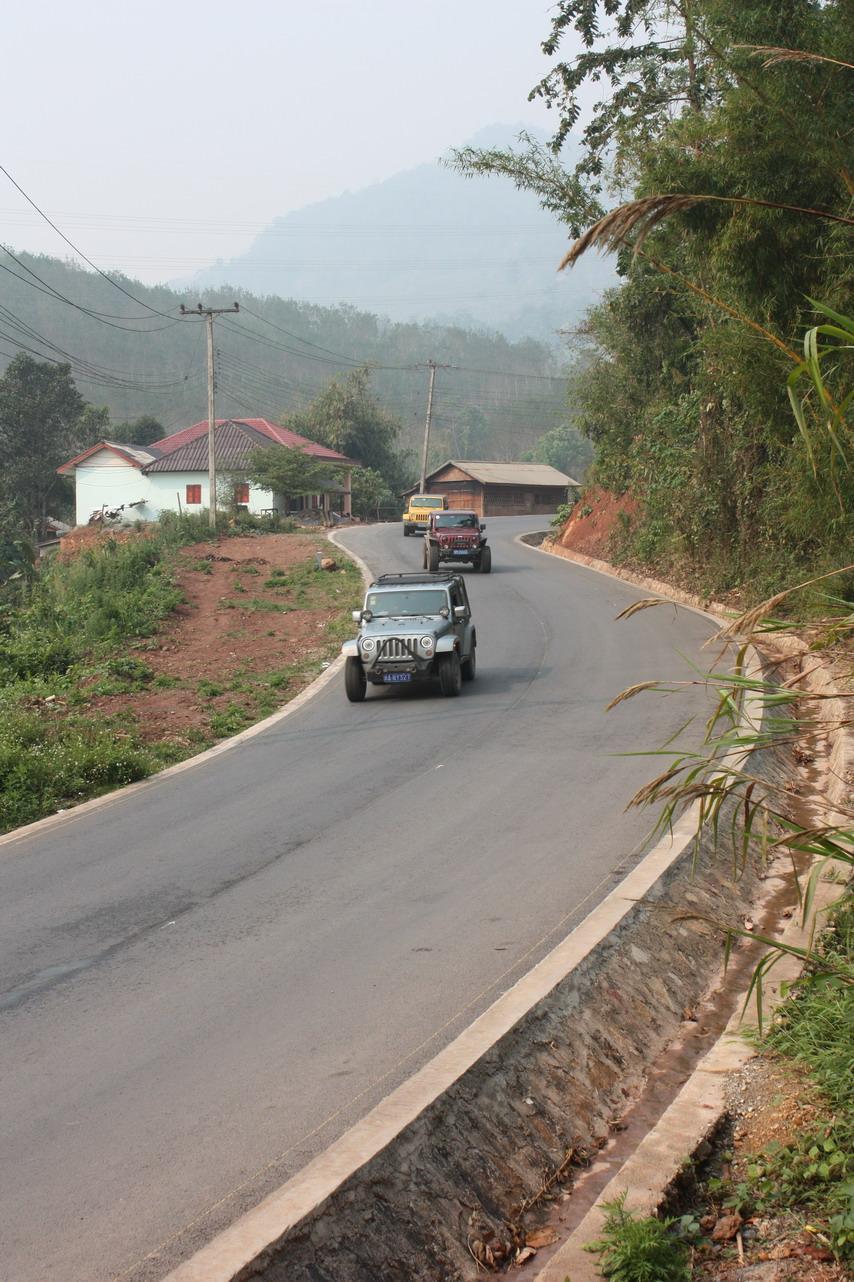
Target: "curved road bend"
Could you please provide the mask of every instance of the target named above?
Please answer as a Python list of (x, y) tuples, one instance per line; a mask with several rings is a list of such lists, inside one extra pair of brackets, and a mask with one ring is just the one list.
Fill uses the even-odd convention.
[[(627, 798), (653, 771), (650, 761), (609, 755), (661, 743), (688, 715), (685, 699), (640, 698), (605, 714), (607, 700), (630, 682), (682, 673), (710, 630), (700, 616), (665, 607), (615, 625), (614, 614), (641, 595), (636, 589), (517, 545), (513, 538), (538, 520), (507, 518), (489, 522), (495, 571), (468, 579), (479, 632), (479, 678), (456, 700), (400, 689), (373, 691), (363, 705), (348, 705), (338, 679), (291, 717), (229, 753), (108, 806), (0, 849), (0, 1274), (6, 1282), (102, 1282), (156, 1278), (283, 1181), (455, 1035), (581, 919), (643, 849), (650, 816), (622, 812)], [(420, 566), (420, 539), (403, 540), (399, 525), (354, 529), (343, 537), (377, 572)]]

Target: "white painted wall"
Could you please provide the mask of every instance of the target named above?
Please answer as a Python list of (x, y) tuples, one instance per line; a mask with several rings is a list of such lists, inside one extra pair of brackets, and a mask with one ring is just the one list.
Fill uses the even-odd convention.
[[(113, 508), (142, 499), (147, 501), (149, 494), (149, 478), (145, 477), (138, 468), (119, 460), (118, 456), (107, 451), (103, 451), (75, 468), (76, 507), (75, 520), (78, 525), (86, 525), (92, 513), (105, 507)], [(146, 513), (146, 507), (126, 509), (122, 516), (129, 522), (155, 519)], [(116, 462), (109, 463), (104, 462), (104, 455)]]
[[(209, 493), (207, 474), (198, 472), (175, 472), (146, 474), (109, 451), (101, 451), (75, 468), (76, 498), (76, 524), (86, 524), (92, 514), (103, 507), (114, 508), (144, 499), (140, 506), (125, 509), (120, 516), (123, 523), (157, 520), (162, 511), (179, 511), (179, 495), (181, 511), (197, 514), (208, 507)], [(271, 492), (250, 486), (248, 509), (254, 514), (276, 507), (283, 513), (282, 500), (277, 501)], [(186, 500), (187, 485), (201, 485), (201, 503), (187, 505)]]
[[(149, 482), (151, 495), (150, 506), (158, 512), (166, 510), (177, 511), (179, 494), (182, 511), (196, 513), (208, 508), (209, 498), (208, 474), (197, 472), (150, 473), (145, 479)], [(264, 510), (277, 506), (271, 492), (250, 486), (248, 509), (253, 514), (259, 514)], [(230, 505), (230, 495), (233, 482), (230, 477), (219, 479), (218, 505), (224, 508)], [(201, 503), (188, 505), (186, 500), (187, 485), (201, 485)]]

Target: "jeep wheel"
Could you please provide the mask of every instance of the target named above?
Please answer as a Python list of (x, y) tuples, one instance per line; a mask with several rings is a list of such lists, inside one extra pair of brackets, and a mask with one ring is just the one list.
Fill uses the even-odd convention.
[(459, 695), (461, 687), (461, 667), (458, 653), (455, 651), (438, 656), (438, 664), (439, 680), (441, 692), (445, 697), (453, 697)]
[(412, 526), (408, 524), (404, 523), (403, 527), (403, 531), (404, 537), (409, 537), (412, 532)]
[(352, 702), (360, 702), (365, 699), (367, 683), (362, 663), (360, 659), (353, 657), (347, 657), (345, 664), (345, 690), (348, 700)]
[(427, 559), (426, 566), (429, 572), (434, 572), (438, 571), (439, 565), (439, 552), (437, 547), (433, 544), (428, 543), (426, 549), (426, 555)]
[(491, 548), (487, 546), (483, 548), (480, 557), (479, 569), (481, 573), (491, 573)]
[(476, 645), (473, 644), (469, 658), (465, 660), (461, 663), (461, 677), (463, 681), (470, 682), (474, 680), (476, 675)]

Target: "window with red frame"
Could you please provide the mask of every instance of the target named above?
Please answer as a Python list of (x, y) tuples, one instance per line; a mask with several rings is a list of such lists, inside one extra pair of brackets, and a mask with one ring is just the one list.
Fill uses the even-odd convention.
[(237, 483), (234, 488), (234, 500), (236, 505), (248, 505), (249, 501), (249, 483)]
[(186, 505), (201, 504), (201, 484), (188, 484), (186, 487)]

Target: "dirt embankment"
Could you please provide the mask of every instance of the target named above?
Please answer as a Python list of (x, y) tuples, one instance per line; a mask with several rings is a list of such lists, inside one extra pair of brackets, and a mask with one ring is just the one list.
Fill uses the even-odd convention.
[(272, 534), (229, 538), (188, 546), (179, 553), (176, 579), (185, 599), (155, 637), (135, 643), (130, 653), (151, 671), (132, 688), (109, 692), (109, 681), (93, 682), (86, 707), (106, 717), (124, 717), (133, 722), (134, 733), (145, 743), (172, 743), (178, 751), (232, 733), (290, 699), (316, 675), (320, 662), (331, 657), (337, 648), (336, 624), (349, 604), (353, 586), (351, 567), (322, 574), (314, 568), (318, 553), (329, 555), (328, 542), (318, 535)]
[(635, 520), (640, 510), (639, 502), (629, 494), (617, 495), (598, 487), (590, 487), (573, 509), (571, 516), (558, 535), (556, 541), (565, 548), (597, 559), (608, 560), (613, 551), (614, 538), (619, 536), (622, 528)]

